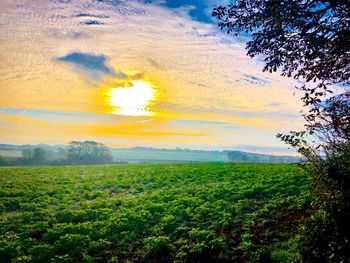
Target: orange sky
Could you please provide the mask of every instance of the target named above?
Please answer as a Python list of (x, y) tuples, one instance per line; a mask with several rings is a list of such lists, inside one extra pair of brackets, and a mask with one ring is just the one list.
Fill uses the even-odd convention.
[(232, 149), (240, 145), (271, 147), (284, 151), (285, 147), (275, 137), (275, 133), (301, 127), (303, 122), (299, 116), (301, 105), (298, 96), (293, 96), (295, 83), (276, 74), (262, 73), (262, 62), (248, 58), (243, 43), (219, 31), (214, 23), (193, 20), (186, 8), (171, 8), (158, 4), (145, 4), (139, 1), (129, 1), (113, 4), (108, 1), (83, 1), (13, 0), (1, 0), (0, 5), (0, 93), (0, 143), (64, 143), (73, 139), (94, 139), (113, 146), (189, 147), (199, 149)]

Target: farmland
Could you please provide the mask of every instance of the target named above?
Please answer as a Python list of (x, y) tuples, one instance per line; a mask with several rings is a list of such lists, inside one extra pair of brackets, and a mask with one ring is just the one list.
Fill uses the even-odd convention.
[(296, 165), (286, 164), (233, 164), (200, 163), (196, 164), (151, 164), (106, 166), (22, 167), (0, 168), (0, 254), (1, 262), (233, 262), (255, 262), (264, 258), (277, 262), (290, 262), (296, 255), (296, 242), (299, 224), (307, 214), (309, 175)]

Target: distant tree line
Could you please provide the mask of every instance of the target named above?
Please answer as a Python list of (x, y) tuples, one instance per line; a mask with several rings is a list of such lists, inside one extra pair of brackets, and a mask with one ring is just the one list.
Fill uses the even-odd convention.
[(70, 141), (68, 148), (60, 148), (56, 151), (49, 150), (42, 147), (29, 147), (21, 151), (21, 157), (10, 157), (0, 156), (0, 166), (30, 165), (69, 165), (92, 164), (113, 164), (113, 158), (108, 147), (101, 143), (93, 141)]
[(237, 151), (227, 151), (227, 155), (228, 159), (229, 162), (240, 163), (297, 163), (300, 159), (300, 157), (294, 156), (278, 156), (263, 154), (252, 153)]

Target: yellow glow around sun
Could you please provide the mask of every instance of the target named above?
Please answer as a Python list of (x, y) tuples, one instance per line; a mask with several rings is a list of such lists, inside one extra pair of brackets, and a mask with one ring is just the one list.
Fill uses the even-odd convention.
[(150, 106), (151, 106), (156, 97), (156, 93), (155, 89), (148, 84), (142, 81), (131, 81), (132, 85), (131, 87), (113, 88), (109, 90), (109, 101), (111, 105), (114, 109), (114, 114), (132, 116), (149, 116), (154, 114), (150, 110)]

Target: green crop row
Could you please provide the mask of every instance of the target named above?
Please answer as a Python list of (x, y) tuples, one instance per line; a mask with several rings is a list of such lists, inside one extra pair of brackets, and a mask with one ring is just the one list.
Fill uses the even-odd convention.
[(308, 202), (308, 185), (311, 177), (295, 165), (281, 164), (165, 164), (100, 166), (0, 168), (0, 254), (1, 262), (226, 262), (253, 261), (268, 249), (271, 257), (279, 261), (291, 261), (295, 254), (294, 243), (297, 233), (294, 229), (302, 218)]

